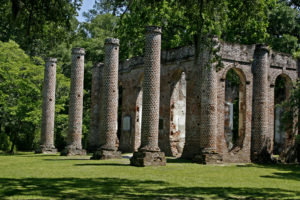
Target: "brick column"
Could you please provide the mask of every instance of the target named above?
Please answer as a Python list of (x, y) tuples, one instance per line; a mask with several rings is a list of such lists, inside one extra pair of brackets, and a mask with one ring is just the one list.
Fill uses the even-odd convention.
[(100, 128), (103, 135), (105, 139), (105, 143), (96, 151), (91, 159), (108, 159), (121, 158), (121, 152), (117, 150), (116, 146), (117, 134), (118, 109), (118, 75), (119, 53), (119, 40), (114, 38), (109, 38), (105, 40), (105, 53), (104, 76), (103, 105), (101, 113), (103, 113), (103, 123), (101, 128)]
[(49, 58), (46, 60), (45, 67), (44, 75), (43, 96), (42, 116), (41, 139), (40, 144), (40, 148), (36, 150), (36, 153), (57, 153), (57, 150), (54, 145), (54, 130), (55, 108), (55, 100), (56, 78), (56, 65), (57, 59), (55, 58)]
[(82, 149), (81, 138), (82, 140), (82, 124), (83, 102), (83, 95), (84, 73), (84, 60), (85, 50), (82, 48), (72, 48), (72, 57), (71, 78), (70, 93), (69, 116), (69, 122), (67, 140), (67, 145), (65, 149), (61, 153), (61, 155), (85, 155), (86, 151)]
[(195, 160), (200, 163), (206, 164), (217, 163), (222, 161), (222, 157), (216, 152), (216, 147), (218, 128), (218, 109), (217, 111), (218, 103), (217, 95), (218, 93), (218, 79), (216, 68), (217, 63), (211, 63), (215, 56), (218, 56), (208, 52), (212, 52), (211, 49), (218, 49), (220, 44), (217, 38), (212, 38), (212, 40), (207, 42), (207, 44), (202, 46), (200, 54), (201, 58), (200, 73), (200, 86), (201, 90), (200, 105), (200, 155), (196, 155)]
[(141, 146), (137, 152), (135, 152), (131, 160), (131, 165), (138, 166), (165, 165), (166, 161), (164, 153), (159, 151), (158, 142), (158, 136), (159, 132), (158, 128), (159, 120), (159, 110), (160, 88), (160, 68), (161, 46), (161, 27), (149, 26), (146, 30), (145, 55), (144, 60), (145, 65), (144, 72), (143, 94), (142, 111), (142, 129)]
[(103, 63), (98, 63), (93, 67), (92, 72), (92, 78), (91, 99), (91, 116), (90, 131), (88, 147), (88, 151), (93, 152), (99, 148), (100, 146), (100, 117), (100, 107), (102, 103), (101, 98), (101, 90), (103, 79), (102, 81), (101, 73), (103, 69), (104, 65)]
[(256, 47), (254, 55), (253, 70), (254, 75), (253, 86), (253, 106), (252, 129), (251, 156), (251, 160), (254, 162), (267, 162), (271, 160), (271, 140), (269, 131), (268, 126), (269, 125), (268, 120), (268, 91), (269, 87), (268, 82), (269, 57), (269, 50), (267, 46), (259, 44)]

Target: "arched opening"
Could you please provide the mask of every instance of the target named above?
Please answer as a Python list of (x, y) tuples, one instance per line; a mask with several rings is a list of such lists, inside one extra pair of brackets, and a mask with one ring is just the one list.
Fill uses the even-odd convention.
[(185, 142), (186, 120), (186, 77), (184, 72), (178, 71), (178, 73), (174, 73), (173, 80), (176, 80), (171, 84), (171, 88), (170, 109), (170, 140), (172, 155), (175, 156), (180, 156), (182, 153), (184, 146)]
[(142, 116), (142, 104), (143, 94), (143, 90), (144, 74), (142, 74), (139, 78), (137, 88), (136, 98), (135, 107), (135, 117), (134, 126), (135, 128), (133, 136), (133, 150), (136, 151), (137, 151), (141, 144), (141, 134)]
[(278, 155), (284, 150), (284, 146), (287, 138), (289, 134), (288, 135), (287, 126), (287, 122), (284, 122), (282, 118), (284, 113), (284, 107), (280, 106), (283, 102), (289, 98), (290, 94), (291, 84), (291, 80), (285, 75), (282, 74), (277, 77), (275, 81), (274, 96), (274, 133), (273, 154)]
[(118, 115), (117, 128), (117, 132), (118, 144), (121, 138), (121, 134), (122, 130), (121, 131), (122, 123), (122, 100), (123, 88), (121, 84), (119, 84), (118, 91)]
[(137, 151), (141, 144), (141, 134), (142, 116), (142, 102), (143, 92), (142, 87), (138, 87), (138, 90), (136, 102), (136, 108), (135, 125), (134, 143), (134, 151)]
[(246, 104), (245, 93), (246, 92), (245, 77), (243, 73), (238, 69), (232, 68), (226, 73), (225, 88), (225, 94), (224, 117), (224, 131), (227, 147), (229, 151), (236, 150), (240, 149), (243, 145), (243, 142), (245, 134), (245, 115), (246, 107), (245, 109)]

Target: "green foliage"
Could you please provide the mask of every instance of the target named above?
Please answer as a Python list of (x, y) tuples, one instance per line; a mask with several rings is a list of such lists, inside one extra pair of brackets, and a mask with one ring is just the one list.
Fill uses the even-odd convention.
[[(300, 117), (299, 113), (300, 109), (300, 81), (296, 81), (294, 89), (291, 91), (291, 95), (288, 100), (285, 101), (281, 103), (281, 105), (285, 110), (283, 117), (283, 122), (285, 122), (287, 131), (291, 132), (295, 137), (295, 135), (300, 129), (299, 130), (300, 124)], [(292, 122), (297, 122), (295, 123), (290, 123)]]
[[(44, 65), (43, 60), (37, 57), (30, 59), (30, 57), (24, 53), (15, 42), (11, 41), (6, 43), (0, 42), (0, 114), (1, 134), (7, 134), (12, 142), (12, 151), (15, 145), (17, 145), (18, 149), (29, 150), (34, 149), (39, 143), (39, 141), (41, 118), (42, 89)], [(68, 88), (69, 81), (60, 74), (60, 69), (58, 66), (57, 85), (57, 102), (56, 110), (58, 113), (64, 111), (67, 98)], [(56, 123), (62, 123), (60, 120)]]
[(44, 56), (48, 50), (54, 48), (60, 43), (69, 38), (69, 31), (73, 31), (71, 24), (72, 20), (77, 13), (77, 11), (81, 5), (82, 0), (72, 0), (74, 1), (64, 0), (47, 1), (41, 0), (0, 0), (1, 8), (0, 23), (1, 27), (0, 34), (0, 40), (3, 41), (14, 40), (31, 56)]
[(222, 37), (227, 41), (230, 41), (245, 44), (250, 44), (261, 43), (265, 42), (269, 35), (267, 29), (269, 24), (268, 20), (268, 16), (270, 12), (269, 9), (275, 5), (275, 0), (250, 0), (244, 1), (228, 0), (228, 10), (231, 12), (228, 12), (228, 22), (226, 26), (226, 30), (224, 32)]
[(6, 133), (2, 132), (0, 135), (0, 150), (7, 152), (11, 149), (12, 143), (9, 137)]
[(294, 54), (296, 57), (299, 56), (300, 50), (300, 46), (299, 42), (300, 36), (300, 10), (292, 7), (285, 1), (276, 4), (276, 6), (270, 11), (268, 31), (270, 35), (268, 42), (274, 50)]

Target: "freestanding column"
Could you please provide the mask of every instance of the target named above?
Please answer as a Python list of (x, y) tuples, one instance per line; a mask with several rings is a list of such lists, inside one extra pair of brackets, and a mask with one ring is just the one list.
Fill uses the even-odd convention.
[(102, 77), (101, 77), (104, 65), (103, 63), (98, 63), (93, 67), (92, 72), (92, 78), (91, 99), (91, 116), (90, 133), (89, 138), (88, 151), (93, 152), (99, 148), (100, 146), (100, 130), (99, 130), (101, 126), (100, 123), (100, 107), (102, 103), (101, 97), (102, 81), (103, 83)]
[(72, 57), (71, 78), (70, 93), (69, 116), (69, 122), (67, 140), (67, 145), (65, 149), (61, 153), (61, 155), (85, 155), (86, 151), (82, 149), (81, 139), (82, 137), (82, 121), (83, 105), (83, 101), (84, 67), (84, 60), (85, 50), (82, 48), (72, 48)]
[(204, 44), (201, 50), (201, 61), (200, 76), (201, 82), (200, 86), (201, 90), (200, 109), (200, 146), (201, 150), (200, 154), (195, 159), (195, 161), (205, 164), (217, 163), (222, 161), (222, 157), (217, 153), (216, 148), (216, 143), (218, 128), (217, 94), (218, 90), (218, 79), (216, 68), (217, 63), (212, 63), (212, 61), (216, 55), (208, 52), (212, 52), (211, 49), (218, 49), (219, 43), (218, 39), (214, 37), (214, 38), (205, 45)]
[(103, 107), (103, 121), (101, 129), (105, 139), (105, 144), (101, 145), (100, 149), (96, 151), (91, 159), (108, 159), (121, 158), (121, 152), (117, 150), (116, 146), (117, 134), (118, 109), (118, 70), (119, 58), (118, 60), (119, 52), (119, 40), (114, 38), (109, 38), (105, 40), (105, 54), (104, 75), (104, 79), (103, 104), (102, 109)]
[(131, 165), (138, 166), (165, 165), (166, 161), (164, 153), (159, 151), (158, 142), (158, 136), (159, 132), (158, 128), (159, 122), (159, 110), (160, 88), (160, 67), (161, 45), (161, 28), (154, 26), (148, 26), (146, 30), (145, 55), (144, 60), (145, 65), (144, 72), (143, 94), (142, 111), (142, 129), (141, 146), (137, 152), (135, 152), (131, 160)]
[(253, 112), (252, 125), (251, 160), (254, 162), (266, 162), (271, 161), (271, 141), (268, 128), (268, 79), (269, 57), (269, 50), (267, 46), (260, 44), (256, 46), (254, 57), (253, 70), (254, 74), (253, 89)]
[(55, 58), (49, 58), (46, 60), (45, 67), (44, 76), (43, 97), (42, 118), (41, 137), (40, 148), (36, 150), (36, 153), (57, 153), (57, 150), (54, 145), (54, 127), (55, 105), (55, 99), (56, 77), (56, 65), (57, 59)]

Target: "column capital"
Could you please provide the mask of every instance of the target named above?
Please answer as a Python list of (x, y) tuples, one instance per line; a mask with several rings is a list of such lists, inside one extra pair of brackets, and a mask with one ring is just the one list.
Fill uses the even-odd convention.
[(105, 41), (105, 45), (112, 44), (110, 45), (115, 45), (119, 46), (119, 39), (115, 38), (106, 38)]
[(146, 26), (146, 34), (150, 34), (155, 33), (161, 34), (162, 32), (162, 31), (161, 27), (157, 26)]
[(72, 48), (72, 54), (74, 54), (85, 55), (85, 49), (83, 48), (75, 47), (77, 48)]
[(266, 44), (261, 44), (263, 43), (259, 44), (256, 44), (255, 49), (260, 51), (264, 51), (268, 53), (270, 53), (270, 47)]
[(57, 63), (57, 59), (55, 58), (49, 57), (45, 59), (45, 62)]

